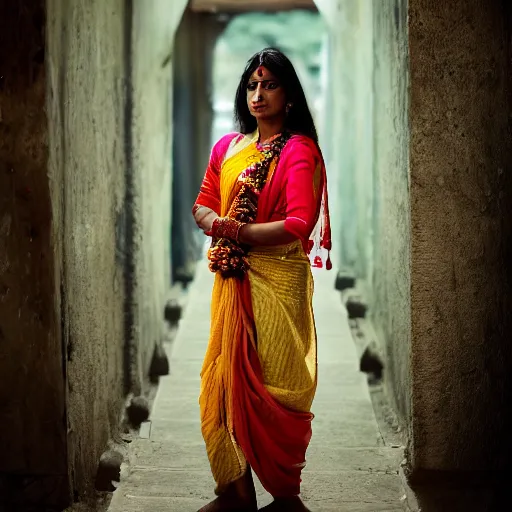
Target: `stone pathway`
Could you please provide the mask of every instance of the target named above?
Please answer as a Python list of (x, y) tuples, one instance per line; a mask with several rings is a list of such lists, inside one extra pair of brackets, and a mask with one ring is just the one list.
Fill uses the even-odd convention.
[[(403, 450), (385, 446), (375, 420), (364, 375), (358, 372), (358, 360), (339, 295), (333, 288), (335, 272), (317, 271), (315, 275), (316, 289), (314, 302), (319, 344), (319, 385), (313, 408), (316, 417), (313, 423), (313, 437), (308, 453), (308, 464), (303, 474), (303, 497), (313, 512), (396, 512), (406, 510), (398, 469)], [(187, 306), (170, 356), (172, 375), (162, 379), (152, 412), (149, 438), (136, 440), (133, 444), (130, 470), (115, 493), (109, 508), (109, 512), (194, 512), (213, 498), (214, 487), (200, 431), (198, 399), (200, 369), (208, 336), (209, 322), (209, 305), (212, 277), (205, 265), (201, 265), (195, 282), (190, 291)], [(272, 500), (258, 484), (260, 507)]]

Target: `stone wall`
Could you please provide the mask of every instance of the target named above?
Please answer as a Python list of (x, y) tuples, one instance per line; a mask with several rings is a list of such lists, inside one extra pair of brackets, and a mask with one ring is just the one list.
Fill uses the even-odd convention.
[(128, 274), (131, 282), (127, 307), (128, 314), (132, 317), (131, 330), (128, 334), (129, 352), (128, 390), (137, 395), (143, 391), (155, 347), (161, 342), (163, 314), (166, 296), (171, 284), (171, 225), (172, 157), (172, 73), (174, 34), (180, 22), (187, 1), (147, 0), (143, 2), (133, 2), (133, 18), (131, 48), (132, 55), (130, 92), (131, 118), (127, 123), (133, 128), (128, 145), (131, 149), (127, 178), (128, 186), (128, 201), (132, 206), (132, 215), (128, 222), (133, 241), (128, 264)]
[(364, 226), (372, 232), (372, 254), (361, 252), (362, 256), (367, 258), (373, 268), (372, 273), (367, 275), (371, 302), (370, 311), (385, 358), (385, 383), (388, 393), (403, 424), (408, 425), (410, 413), (410, 335), (411, 310), (410, 293), (410, 233), (409, 162), (408, 79), (407, 0), (395, 0), (375, 7), (373, 21), (374, 52), (373, 71), (373, 177), (372, 224)]
[[(511, 190), (510, 171), (510, 100), (511, 9), (498, 0), (484, 7), (481, 2), (437, 2), (417, 0), (399, 1), (373, 6), (373, 29), (363, 26), (365, 2), (339, 4), (323, 0), (317, 2), (331, 25), (331, 71), (338, 91), (331, 90), (331, 106), (336, 115), (331, 124), (330, 164), (335, 166), (332, 197), (339, 265), (351, 267), (369, 290), (370, 309), (385, 358), (386, 389), (409, 436), (409, 462), (415, 476), (426, 470), (484, 470), (505, 468), (511, 448), (505, 433), (510, 429), (506, 412), (510, 398), (509, 366), (512, 352), (506, 348), (511, 319), (510, 271)], [(363, 95), (371, 105), (371, 123), (367, 123)], [(367, 38), (372, 37), (372, 63), (369, 64)], [(368, 76), (372, 84), (372, 95), (366, 88)], [(371, 159), (365, 151), (371, 146)]]
[(322, 148), (326, 161), (330, 198), (330, 208), (333, 237), (333, 260), (340, 266), (354, 267), (357, 259), (357, 249), (355, 243), (355, 235), (357, 231), (357, 220), (354, 215), (355, 203), (355, 182), (354, 163), (358, 150), (354, 145), (355, 135), (353, 127), (358, 113), (351, 108), (355, 100), (357, 54), (353, 50), (358, 41), (357, 29), (359, 22), (357, 1), (351, 0), (342, 6), (329, 5), (324, 1), (318, 4), (329, 26), (328, 56), (326, 60), (329, 67), (329, 76), (326, 93), (328, 98), (324, 105), (327, 112), (324, 118), (324, 126), (318, 130), (325, 135), (322, 141)]
[(174, 34), (186, 2), (147, 1), (142, 4), (122, 0), (106, 3), (101, 1), (49, 0), (45, 3), (38, 0), (0, 3), (0, 415), (0, 503), (19, 508), (32, 502), (61, 510), (71, 501), (91, 494), (100, 455), (117, 435), (127, 393), (143, 394), (153, 351), (160, 341), (165, 294), (170, 284), (171, 148), (171, 66)]
[(175, 56), (173, 64), (173, 103), (174, 107), (173, 120), (175, 131), (173, 150), (173, 165), (176, 170), (173, 182), (173, 213), (172, 236), (173, 278), (179, 280), (187, 280), (193, 276), (195, 264), (200, 254), (204, 240), (202, 236), (198, 238), (197, 227), (191, 214), (192, 207), (197, 196), (210, 157), (213, 116), (213, 85), (212, 80), (214, 52), (219, 34), (224, 30), (227, 22), (219, 20), (217, 16), (205, 13), (196, 13), (187, 8), (175, 36)]
[(123, 228), (124, 204), (124, 170), (126, 163), (124, 142), (126, 68), (123, 56), (126, 43), (124, 33), (125, 14), (123, 0), (107, 3), (97, 0), (85, 3), (74, 0), (47, 0), (47, 109), (49, 129), (49, 158), (48, 169), (52, 206), (52, 263), (58, 273), (56, 286), (60, 293), (55, 305), (58, 312), (63, 347), (56, 352), (62, 353), (63, 363), (59, 378), (66, 378), (67, 388), (67, 447), (69, 463), (68, 470), (75, 498), (91, 490), (100, 455), (118, 426), (121, 416), (123, 399), (124, 301), (123, 254), (127, 246)]
[(350, 269), (365, 286), (370, 304), (370, 314), (374, 321), (385, 358), (387, 389), (404, 424), (409, 416), (409, 342), (410, 334), (409, 207), (407, 91), (407, 6), (404, 0), (377, 4), (369, 0), (362, 1), (350, 0), (341, 4), (319, 0), (318, 5), (330, 26), (330, 79), (328, 109), (335, 113), (324, 128), (331, 138), (325, 142), (330, 185), (330, 198), (336, 260), (339, 266)]
[(510, 370), (511, 366), (510, 333), (512, 328), (511, 277), (510, 273), (512, 212), (510, 113), (511, 12), (505, 1), (484, 3), (474, 0), (457, 0), (447, 3), (424, 0), (409, 0), (410, 22), (409, 26), (411, 89), (410, 117), (411, 121), (411, 216), (412, 406), (411, 466), (416, 470), (483, 470), (508, 468), (510, 452)]
[(52, 226), (51, 186), (47, 178), (48, 134), (45, 107), (45, 13), (43, 0), (29, 0), (17, 2), (0, 2), (0, 419), (0, 508), (7, 503), (13, 504), (25, 492), (28, 501), (35, 501), (45, 493), (49, 502), (62, 503), (68, 498), (65, 408), (65, 385), (60, 334), (60, 275), (55, 266), (55, 231)]

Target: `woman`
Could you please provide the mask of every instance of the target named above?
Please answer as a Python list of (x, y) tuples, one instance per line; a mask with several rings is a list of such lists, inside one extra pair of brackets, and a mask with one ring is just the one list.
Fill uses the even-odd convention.
[(210, 338), (202, 370), (200, 402), (202, 431), (216, 484), (217, 499), (202, 508), (202, 512), (257, 510), (251, 468), (274, 499), (267, 511), (307, 511), (299, 497), (302, 468), (305, 464), (305, 453), (311, 437), (311, 406), (317, 385), (316, 337), (312, 306), (313, 283), (308, 254), (313, 258), (314, 266), (323, 266), (321, 253), (330, 251), (330, 233), (327, 202), (326, 174), (314, 124), (301, 84), (290, 61), (279, 50), (267, 49), (255, 55), (248, 63), (237, 90), (235, 110), (240, 132), (225, 136), (215, 145), (193, 212), (196, 222), (213, 240), (208, 255), (210, 268), (216, 275), (212, 298)]

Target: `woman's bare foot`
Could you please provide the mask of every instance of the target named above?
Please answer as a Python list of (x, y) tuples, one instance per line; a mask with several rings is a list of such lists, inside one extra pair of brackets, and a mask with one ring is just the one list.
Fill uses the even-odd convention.
[(198, 512), (257, 512), (257, 504), (242, 499), (238, 499), (234, 497), (226, 497), (223, 495), (217, 498), (200, 509)]
[(274, 501), (270, 504), (260, 509), (260, 512), (311, 512), (304, 504), (298, 496), (287, 498), (274, 498)]
[(198, 512), (257, 512), (257, 507), (256, 494), (250, 468), (247, 471), (241, 478), (229, 485), (227, 489), (219, 496), (214, 500), (201, 508)]

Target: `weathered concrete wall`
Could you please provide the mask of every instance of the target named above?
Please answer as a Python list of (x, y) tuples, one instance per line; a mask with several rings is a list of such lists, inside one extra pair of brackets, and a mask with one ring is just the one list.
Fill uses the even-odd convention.
[(373, 26), (374, 38), (373, 87), (373, 184), (372, 225), (373, 271), (368, 280), (371, 292), (371, 314), (385, 357), (385, 381), (386, 387), (403, 424), (408, 424), (410, 413), (410, 324), (411, 320), (410, 301), (410, 221), (409, 175), (408, 74), (407, 25), (407, 0), (396, 0), (374, 6)]
[(360, 278), (372, 283), (374, 260), (374, 219), (376, 212), (374, 206), (375, 185), (374, 168), (374, 154), (373, 150), (374, 136), (374, 84), (372, 80), (374, 61), (374, 39), (373, 26), (374, 2), (370, 0), (358, 1), (357, 26), (354, 30), (357, 37), (355, 54), (357, 57), (354, 75), (355, 87), (354, 109), (355, 113), (354, 122), (351, 128), (354, 133), (354, 144), (353, 148), (356, 152), (354, 164), (356, 199), (355, 210), (357, 222), (357, 230), (355, 238), (355, 244), (358, 256), (355, 265), (356, 274)]
[(331, 75), (329, 112), (334, 112), (331, 123), (331, 143), (327, 144), (326, 153), (329, 157), (327, 164), (331, 194), (331, 212), (335, 237), (334, 253), (339, 265), (352, 268), (356, 266), (358, 257), (356, 240), (358, 225), (356, 214), (356, 175), (355, 171), (358, 149), (355, 145), (356, 136), (354, 127), (359, 113), (354, 106), (357, 102), (357, 63), (358, 54), (354, 51), (361, 35), (357, 31), (359, 24), (359, 8), (357, 0), (350, 0), (337, 7), (335, 14), (336, 22), (330, 33), (331, 42), (330, 63)]
[[(510, 259), (511, 202), (510, 103), (511, 9), (503, 2), (434, 2), (430, 0), (409, 0), (410, 23), (407, 27), (407, 1), (373, 4), (373, 62), (371, 68), (373, 91), (372, 121), (373, 141), (365, 147), (368, 124), (360, 120), (364, 111), (358, 99), (365, 86), (359, 65), (369, 66), (361, 17), (365, 3), (317, 1), (331, 27), (331, 68), (338, 91), (331, 90), (331, 105), (336, 117), (331, 123), (330, 163), (341, 167), (332, 197), (335, 231), (340, 237), (339, 263), (353, 268), (369, 287), (371, 312), (385, 355), (387, 390), (410, 437), (410, 463), (417, 476), (422, 470), (505, 469), (510, 452), (506, 409), (510, 401), (510, 350), (506, 347), (511, 320), (510, 272), (505, 269)], [(372, 177), (367, 172), (370, 146), (372, 157)]]
[(330, 29), (328, 57), (329, 77), (327, 84), (327, 98), (324, 103), (325, 113), (320, 131), (323, 135), (322, 144), (328, 167), (331, 196), (331, 211), (335, 237), (334, 253), (340, 266), (352, 269), (360, 279), (371, 281), (373, 272), (373, 200), (374, 192), (373, 159), (373, 70), (374, 63), (373, 30), (373, 2), (351, 0), (341, 3), (319, 0), (317, 4)]
[(331, 140), (326, 142), (331, 193), (331, 211), (334, 230), (334, 250), (339, 265), (351, 269), (359, 280), (363, 281), (369, 294), (370, 308), (386, 360), (386, 385), (403, 422), (407, 421), (409, 410), (408, 388), (409, 382), (410, 295), (409, 258), (410, 223), (409, 208), (407, 90), (407, 8), (404, 0), (384, 3), (351, 0), (341, 3), (319, 0), (318, 5), (330, 26), (330, 86), (328, 108), (335, 113), (324, 130), (329, 131)]
[(129, 334), (130, 352), (129, 391), (140, 395), (146, 381), (154, 349), (162, 340), (162, 324), (165, 298), (171, 284), (171, 253), (172, 127), (172, 67), (174, 36), (187, 0), (169, 2), (165, 0), (147, 0), (143, 2), (133, 2), (131, 89), (132, 118), (129, 124), (132, 128), (131, 140), (132, 152), (129, 173), (129, 199), (133, 206), (134, 213), (131, 225), (133, 240), (132, 262), (129, 270), (132, 283), (132, 290), (127, 307), (132, 320), (132, 329)]
[(447, 3), (424, 0), (409, 0), (410, 11), (411, 141), (412, 298), (412, 426), (411, 465), (415, 470), (471, 470), (506, 469), (510, 464), (510, 374), (511, 362), (510, 337), (512, 318), (510, 260), (512, 212), (510, 115), (511, 111), (510, 8), (498, 1), (457, 0)]
[[(100, 455), (117, 431), (126, 392), (141, 393), (155, 345), (160, 341), (164, 296), (169, 285), (171, 188), (171, 59), (174, 33), (186, 2), (124, 2), (49, 0), (45, 3), (33, 0), (0, 5), (0, 295), (0, 394), (1, 413), (0, 503), (16, 499), (62, 509), (73, 498), (77, 499), (91, 491)], [(129, 349), (137, 346), (135, 360)]]
[(202, 241), (197, 236), (197, 228), (191, 215), (191, 211), (207, 166), (211, 149), (211, 134), (213, 118), (213, 103), (212, 67), (217, 38), (226, 26), (227, 21), (220, 21), (218, 17), (210, 14), (193, 12), (187, 9), (184, 14), (175, 36), (175, 50), (173, 66), (173, 100), (174, 110), (173, 121), (175, 129), (173, 148), (173, 166), (175, 170), (173, 178), (173, 212), (172, 237), (173, 278), (178, 280), (191, 277), (202, 246)]
[(124, 248), (122, 223), (124, 188), (124, 92), (126, 73), (124, 66), (124, 2), (120, 0), (107, 4), (100, 0), (85, 3), (77, 0), (47, 0), (47, 109), (49, 125), (49, 160), (48, 171), (51, 187), (53, 226), (53, 263), (59, 272), (60, 304), (64, 367), (67, 378), (67, 416), (69, 471), (75, 498), (91, 488), (100, 455), (119, 423), (123, 398), (124, 296), (122, 255)]
[(11, 510), (18, 505), (9, 502), (25, 491), (27, 500), (36, 501), (42, 495), (47, 495), (48, 502), (61, 503), (67, 499), (65, 396), (59, 320), (59, 275), (54, 272), (54, 233), (52, 229), (52, 210), (47, 172), (47, 123), (45, 111), (45, 24), (44, 1), (0, 2), (0, 419), (0, 509), (5, 505)]

